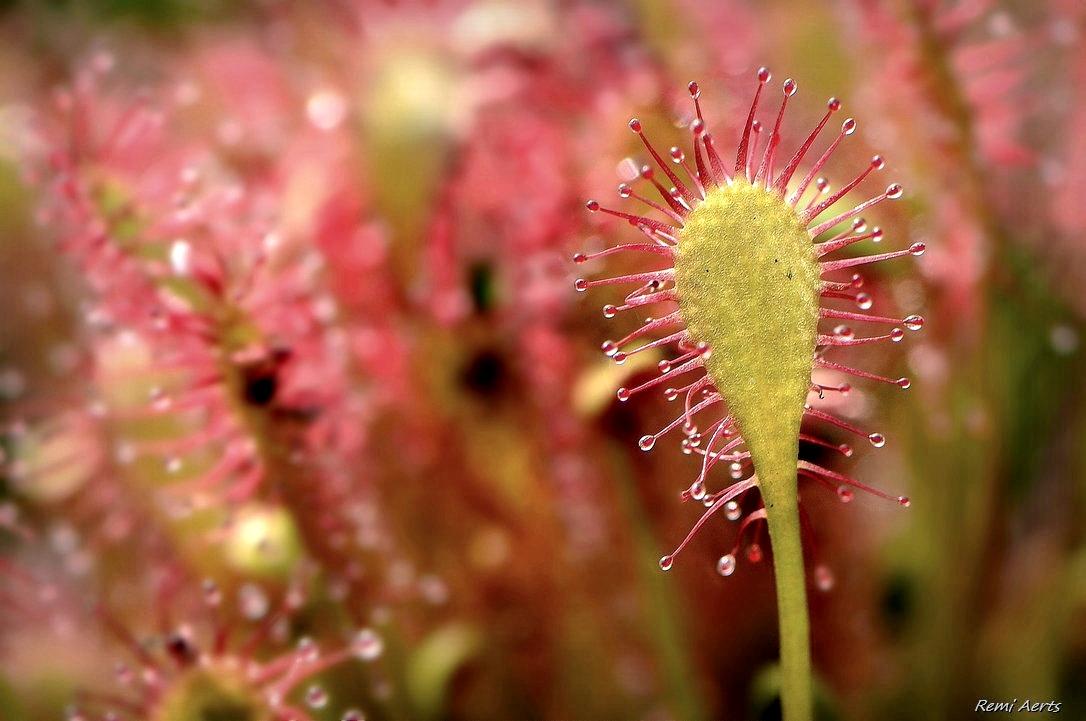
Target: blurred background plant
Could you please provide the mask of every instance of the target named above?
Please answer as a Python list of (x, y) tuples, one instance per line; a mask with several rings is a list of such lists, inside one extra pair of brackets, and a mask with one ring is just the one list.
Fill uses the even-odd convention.
[(667, 447), (645, 455), (635, 441), (669, 417), (663, 402), (617, 403), (613, 388), (651, 377), (656, 359), (616, 367), (599, 353), (600, 340), (614, 335), (591, 298), (572, 292), (572, 252), (619, 241), (627, 229), (585, 214), (582, 203), (635, 174), (644, 153), (625, 123), (632, 115), (676, 143), (689, 116), (686, 81), (698, 79), (717, 132), (739, 132), (754, 70), (763, 63), (799, 80), (792, 127), (808, 128), (835, 94), (861, 123), (845, 152), (855, 168), (883, 151), (907, 198), (876, 213), (894, 247), (926, 242), (919, 275), (888, 267), (866, 278), (877, 309), (924, 313), (928, 325), (902, 358), (873, 354), (864, 367), (914, 378), (912, 390), (856, 388), (842, 412), (878, 425), (887, 448), (857, 454), (851, 475), (914, 502), (908, 511), (863, 493), (845, 507), (831, 494), (801, 488), (812, 526), (811, 550), (833, 571), (833, 588), (811, 596), (814, 654), (826, 719), (961, 719), (982, 699), (1058, 701), (1071, 717), (1086, 714), (1086, 372), (1082, 347), (1086, 302), (1084, 95), (1086, 10), (1078, 0), (671, 0), (402, 0), (9, 1), (0, 4), (0, 411), (3, 427), (0, 491), (0, 718), (175, 719), (773, 719), (776, 622), (770, 565), (742, 559), (735, 577), (720, 578), (714, 561), (734, 544), (737, 526), (720, 519), (701, 532), (666, 578), (657, 566), (698, 514), (677, 499), (699, 461)]

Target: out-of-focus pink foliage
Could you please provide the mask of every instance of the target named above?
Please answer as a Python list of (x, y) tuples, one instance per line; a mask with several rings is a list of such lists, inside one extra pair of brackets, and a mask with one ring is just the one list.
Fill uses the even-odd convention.
[[(878, 218), (889, 238), (928, 244), (919, 280), (885, 270), (866, 279), (877, 313), (924, 311), (929, 324), (906, 364), (873, 351), (856, 362), (880, 375), (915, 379), (914, 404), (891, 411), (878, 391), (856, 389), (832, 409), (860, 427), (877, 418), (889, 441), (879, 459), (857, 453), (857, 474), (911, 495), (911, 511), (890, 517), (878, 502), (831, 503), (809, 494), (811, 549), (836, 582), (811, 602), (816, 667), (843, 719), (914, 717), (920, 708), (953, 718), (981, 696), (1061, 695), (1074, 710), (1068, 676), (1086, 643), (1067, 620), (1083, 609), (1064, 572), (1081, 543), (1059, 512), (1075, 510), (1084, 401), (1073, 371), (1081, 365), (1084, 259), (1078, 199), (1084, 190), (1082, 10), (1075, 0), (871, 2), (372, 0), (234, 3), (27, 2), (0, 9), (0, 429), (0, 716), (19, 720), (73, 714), (164, 720), (234, 702), (254, 718), (458, 718), (752, 718), (772, 702), (775, 619), (769, 563), (725, 582), (711, 568), (723, 544), (768, 557), (769, 539), (715, 517), (684, 552), (702, 558), (660, 579), (655, 561), (690, 523), (673, 490), (699, 466), (683, 453), (639, 453), (636, 437), (666, 422), (663, 404), (618, 404), (613, 389), (649, 381), (660, 356), (613, 366), (597, 352), (608, 330), (593, 303), (572, 292), (572, 251), (613, 246), (623, 230), (584, 213), (583, 201), (635, 177), (647, 154), (624, 124), (637, 115), (664, 149), (681, 141), (692, 114), (682, 87), (697, 78), (722, 148), (739, 140), (753, 71), (761, 64), (793, 67), (799, 84), (841, 97), (861, 122), (848, 163), (883, 148), (909, 195)], [(202, 697), (196, 667), (235, 667), (255, 669), (247, 682), (230, 671)], [(1003, 556), (1040, 570), (1017, 592)], [(1050, 624), (1015, 647), (1016, 618)], [(788, 111), (815, 122), (824, 107), (804, 101)], [(178, 628), (199, 642), (169, 645)], [(632, 272), (616, 257), (607, 274)]]

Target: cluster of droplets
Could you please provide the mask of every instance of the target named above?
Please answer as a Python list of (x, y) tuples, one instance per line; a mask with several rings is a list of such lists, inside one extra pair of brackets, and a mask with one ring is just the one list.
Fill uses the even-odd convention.
[[(308, 711), (324, 710), (333, 700), (326, 688), (313, 678), (351, 658), (374, 664), (384, 653), (384, 640), (373, 628), (360, 628), (347, 643), (326, 651), (310, 636), (299, 637), (293, 648), (271, 658), (258, 660), (251, 654), (266, 638), (282, 642), (289, 631), (289, 617), (304, 604), (304, 595), (297, 589), (289, 591), (280, 603), (274, 606), (266, 591), (256, 584), (243, 584), (237, 591), (236, 610), (244, 620), (255, 624), (245, 638), (231, 638), (237, 625), (222, 617), (223, 594), (217, 583), (209, 580), (202, 583), (202, 603), (209, 627), (202, 642), (191, 624), (181, 624), (172, 631), (149, 640), (138, 640), (126, 626), (102, 609), (98, 611), (108, 629), (127, 647), (136, 663), (119, 662), (114, 665), (115, 680), (129, 694), (99, 713), (90, 711), (91, 705), (68, 707), (67, 721), (122, 721), (156, 717), (160, 704), (169, 704), (169, 709), (199, 711), (205, 691), (197, 692), (192, 699), (185, 698), (188, 674), (211, 674), (234, 679), (248, 689), (245, 696), (278, 721), (313, 721)], [(355, 707), (342, 712), (341, 721), (364, 721), (366, 715)], [(299, 695), (304, 709), (288, 701), (289, 694), (305, 686)]]
[[(685, 400), (682, 413), (660, 431), (640, 437), (638, 447), (650, 451), (662, 435), (681, 427), (683, 452), (703, 457), (699, 477), (681, 494), (682, 500), (700, 502), (707, 509), (675, 551), (660, 560), (661, 569), (670, 570), (676, 556), (711, 515), (723, 509), (727, 518), (740, 519), (740, 497), (758, 486), (740, 430), (727, 413), (700, 430), (694, 416), (725, 401), (706, 372), (704, 362), (713, 352), (706, 343), (690, 336), (675, 305), (676, 301), (674, 261), (686, 219), (712, 191), (741, 179), (770, 193), (792, 208), (809, 235), (822, 278), (819, 298), (849, 300), (857, 311), (820, 306), (820, 321), (834, 324), (828, 332), (819, 331), (812, 367), (909, 389), (909, 378), (887, 378), (825, 358), (830, 349), (888, 341), (896, 344), (925, 325), (920, 315), (895, 318), (870, 314), (875, 303), (859, 273), (842, 282), (831, 276), (864, 265), (925, 252), (925, 245), (918, 242), (903, 250), (839, 259), (822, 258), (864, 240), (878, 245), (885, 235), (880, 227), (870, 227), (860, 214), (880, 201), (901, 199), (903, 187), (895, 182), (878, 194), (842, 212), (828, 212), (869, 175), (886, 167), (884, 159), (876, 154), (855, 178), (835, 191), (820, 172), (844, 138), (855, 133), (857, 122), (850, 117), (799, 183), (792, 183), (793, 176), (830, 118), (842, 107), (836, 97), (828, 100), (826, 113), (779, 172), (775, 172), (781, 125), (788, 100), (799, 88), (791, 78), (784, 82), (782, 104), (766, 140), (766, 128), (755, 116), (769, 73), (765, 68), (758, 71), (758, 86), (738, 149), (733, 171), (725, 167), (702, 114), (698, 84), (689, 84), (696, 116), (689, 126), (693, 137), (693, 165), (678, 147), (669, 148), (666, 161), (648, 140), (638, 119), (628, 124), (672, 186), (664, 186), (651, 165), (642, 166), (639, 177), (652, 186), (662, 202), (648, 199), (625, 182), (618, 187), (619, 198), (639, 201), (664, 219), (607, 208), (592, 199), (585, 204), (589, 211), (623, 219), (647, 237), (647, 242), (620, 244), (592, 254), (578, 253), (572, 258), (577, 265), (618, 253), (649, 253), (670, 262), (664, 269), (595, 279), (577, 278), (574, 289), (581, 292), (602, 285), (635, 284), (620, 305), (608, 304), (602, 308), (605, 318), (663, 303), (669, 311), (658, 317), (649, 317), (625, 338), (604, 341), (601, 351), (619, 365), (634, 354), (661, 347), (677, 347), (677, 357), (659, 362), (659, 375), (633, 388), (619, 387), (616, 398), (624, 403), (636, 394), (660, 386), (667, 401)], [(887, 495), (852, 478), (807, 461), (797, 461), (797, 473), (833, 489), (842, 502), (852, 501), (854, 488), (909, 506), (909, 498)], [(876, 449), (886, 445), (884, 434), (865, 431), (808, 403), (803, 414), (868, 440)], [(725, 462), (732, 485), (714, 493), (707, 490), (708, 471), (719, 462)], [(802, 431), (799, 440), (831, 448), (847, 458), (853, 451), (849, 444), (834, 444)], [(824, 385), (812, 381), (811, 389), (819, 401), (828, 393), (850, 394), (851, 384)], [(720, 558), (717, 569), (727, 577), (736, 570), (739, 541), (734, 549)], [(832, 575), (826, 566), (816, 563), (813, 580), (819, 589), (832, 587)], [(885, 333), (859, 336), (851, 323), (889, 326)], [(765, 519), (763, 509), (749, 513), (737, 536)], [(747, 550), (748, 561), (757, 562), (762, 558), (761, 545), (754, 543)], [(671, 384), (667, 381), (689, 374), (695, 379)], [(843, 224), (845, 231), (829, 234)]]

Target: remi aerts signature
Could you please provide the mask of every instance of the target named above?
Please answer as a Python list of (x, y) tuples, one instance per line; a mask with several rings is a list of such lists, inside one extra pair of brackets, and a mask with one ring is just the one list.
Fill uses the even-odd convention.
[(1021, 702), (1016, 698), (1009, 701), (997, 701), (985, 699), (978, 700), (974, 710), (978, 712), (1029, 713), (1059, 713), (1061, 709), (1061, 702), (1055, 701), (1035, 701), (1027, 698)]

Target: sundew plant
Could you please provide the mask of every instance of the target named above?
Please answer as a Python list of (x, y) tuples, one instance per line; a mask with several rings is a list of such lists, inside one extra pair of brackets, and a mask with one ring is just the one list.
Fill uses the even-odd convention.
[(1086, 510), (1086, 250), (1080, 201), (1086, 189), (1086, 11), (1079, 0), (313, 0), (11, 1), (0, 4), (0, 714), (2, 721), (841, 720), (957, 719), (1000, 712), (1086, 717), (1086, 544), (1081, 521)]
[[(916, 242), (907, 250), (846, 259), (820, 260), (856, 242), (882, 240), (883, 231), (869, 227), (860, 214), (880, 201), (903, 196), (899, 184), (845, 211), (834, 206), (874, 170), (882, 170), (885, 161), (876, 154), (862, 173), (834, 192), (826, 178), (816, 177), (844, 137), (856, 131), (856, 120), (845, 119), (838, 135), (799, 183), (790, 183), (812, 145), (841, 103), (831, 97), (824, 117), (779, 172), (776, 165), (786, 104), (798, 89), (794, 79), (784, 81), (781, 106), (762, 146), (757, 145), (763, 127), (755, 115), (770, 72), (763, 67), (733, 166), (725, 166), (700, 110), (698, 84), (689, 84), (697, 115), (692, 121), (694, 168), (679, 148), (669, 150), (670, 160), (687, 174), (685, 183), (646, 138), (639, 119), (629, 123), (672, 186), (657, 182), (653, 166), (643, 166), (639, 175), (654, 185), (664, 205), (639, 195), (627, 183), (618, 187), (621, 197), (633, 197), (666, 217), (666, 221), (604, 208), (590, 200), (587, 208), (624, 218), (649, 238), (647, 242), (618, 245), (593, 255), (640, 251), (667, 260), (663, 269), (595, 280), (578, 279), (574, 286), (582, 292), (595, 285), (622, 283), (637, 285), (620, 306), (605, 306), (605, 317), (666, 302), (679, 307), (650, 320), (620, 341), (605, 341), (602, 351), (621, 365), (631, 354), (674, 343), (680, 355), (659, 362), (659, 376), (632, 389), (619, 388), (616, 398), (625, 402), (635, 392), (673, 382), (663, 393), (670, 402), (683, 398), (683, 412), (660, 432), (643, 436), (637, 445), (651, 451), (660, 435), (679, 427), (685, 435), (682, 450), (702, 456), (701, 470), (682, 497), (707, 506), (694, 531), (723, 508), (738, 516), (741, 496), (756, 489), (763, 505), (746, 517), (738, 531), (740, 537), (751, 523), (765, 521), (772, 541), (781, 634), (782, 710), (787, 719), (811, 718), (811, 696), (804, 568), (796, 476), (810, 477), (834, 489), (842, 500), (851, 500), (852, 487), (886, 496), (846, 476), (799, 458), (799, 442), (836, 446), (801, 430), (804, 416), (831, 423), (882, 447), (886, 438), (878, 432), (866, 433), (816, 407), (826, 393), (850, 394), (850, 384), (826, 385), (811, 378), (815, 367), (910, 387), (908, 378), (890, 380), (824, 358), (829, 349), (886, 341), (899, 343), (907, 330), (921, 330), (924, 318), (914, 314), (900, 320), (821, 305), (823, 299), (846, 299), (864, 311), (873, 305), (859, 274), (835, 281), (833, 273), (904, 255), (922, 255), (926, 245)], [(730, 484), (720, 491), (709, 491), (709, 471), (720, 462), (729, 467)], [(843, 321), (895, 326), (888, 333), (859, 336)], [(728, 577), (736, 570), (736, 555), (728, 552), (717, 561), (717, 572)], [(669, 571), (693, 530), (675, 552), (660, 559), (661, 569)], [(718, 404), (725, 409), (699, 427), (699, 420)], [(825, 568), (820, 568), (819, 585), (827, 589), (832, 583)], [(819, 330), (820, 320), (836, 323), (831, 330)], [(849, 456), (852, 448), (843, 443), (835, 448)], [(592, 256), (577, 254), (574, 262), (586, 263)]]

